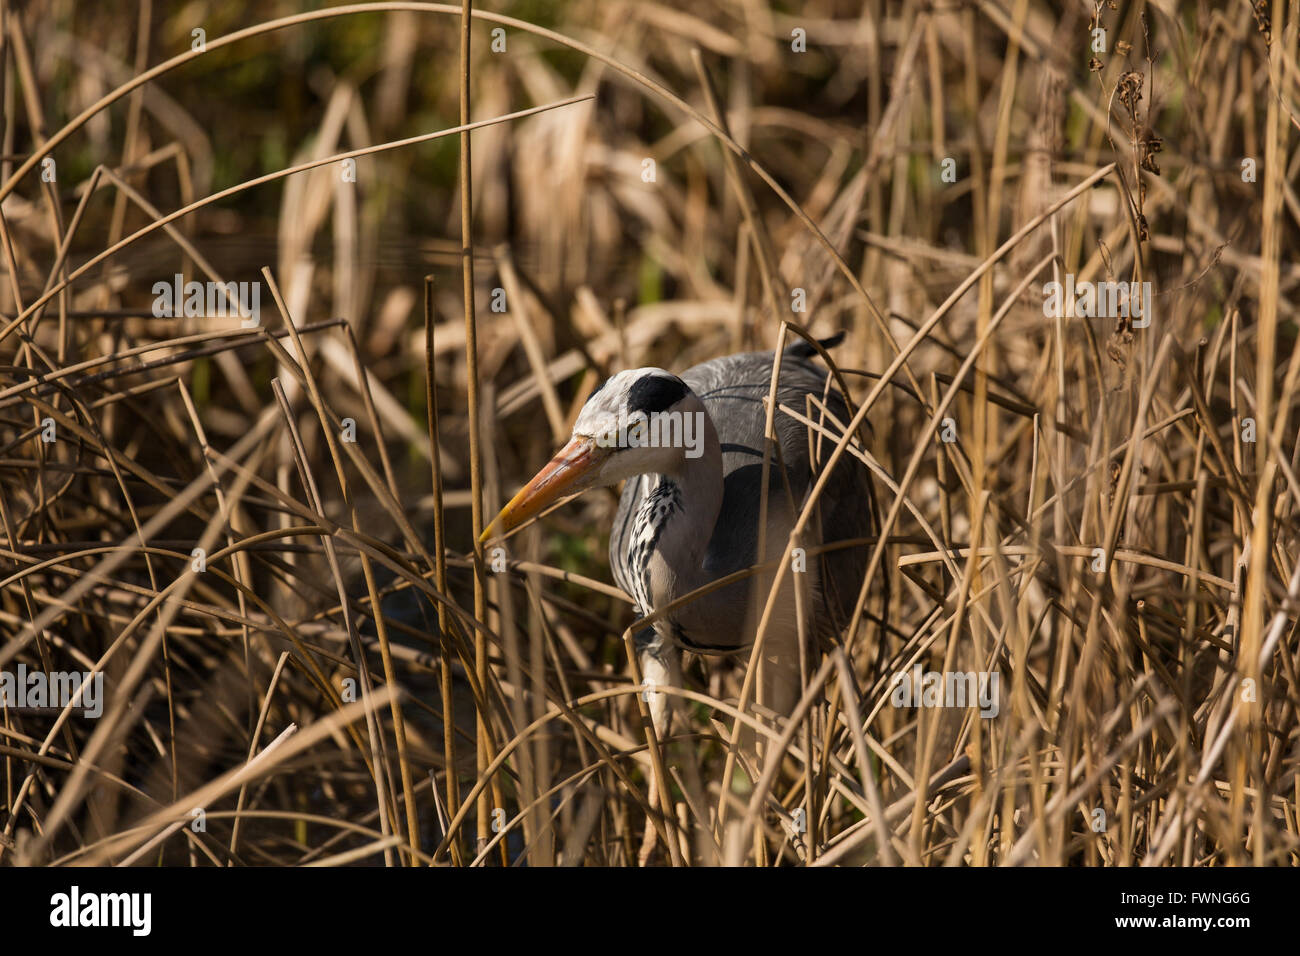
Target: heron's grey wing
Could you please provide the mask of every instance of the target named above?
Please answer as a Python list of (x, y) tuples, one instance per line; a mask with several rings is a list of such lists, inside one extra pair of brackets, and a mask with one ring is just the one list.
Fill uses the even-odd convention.
[[(723, 456), (724, 493), (722, 511), (706, 556), (706, 569), (723, 575), (756, 564), (757, 534), (760, 511), (765, 419), (764, 401), (769, 391), (772, 363), (772, 352), (755, 352), (723, 357), (692, 368), (682, 377), (703, 400), (717, 431)], [(785, 474), (774, 468), (769, 475), (768, 540), (771, 547), (782, 548), (794, 514), (807, 486), (809, 477), (808, 444), (805, 428), (787, 416), (777, 415), (776, 428)], [(783, 362), (777, 402), (802, 411), (805, 394), (812, 391), (820, 396), (826, 373), (814, 367), (805, 359), (787, 354)]]
[(724, 490), (721, 510), (706, 551), (704, 568), (712, 574), (722, 576), (753, 565), (756, 560), (764, 423), (763, 399), (767, 392), (771, 371), (770, 353), (747, 353), (719, 358), (691, 368), (682, 377), (702, 401), (713, 422), (721, 446)]
[[(703, 400), (715, 424), (723, 452), (724, 490), (723, 511), (709, 545), (705, 566), (722, 575), (754, 564), (757, 546), (765, 414), (763, 403), (770, 386), (772, 351), (729, 356), (697, 365), (681, 376)], [(877, 517), (870, 470), (856, 457), (844, 453), (838, 462), (817, 507), (821, 517), (817, 525), (823, 543), (874, 535)], [(774, 470), (769, 480), (769, 543), (782, 548), (792, 522), (815, 475), (807, 428), (788, 415), (777, 414), (775, 428), (785, 469), (785, 480)], [(822, 593), (828, 615), (821, 619), (834, 628), (842, 627), (850, 618), (868, 561), (869, 547), (859, 545), (823, 554)], [(802, 413), (806, 411), (806, 395), (813, 394), (843, 424), (849, 420), (846, 404), (836, 388), (826, 389), (828, 372), (804, 355), (787, 351), (783, 360), (777, 402)], [(828, 435), (817, 449), (818, 461), (823, 461), (833, 447)]]
[[(846, 451), (837, 462), (817, 503), (823, 544), (871, 537), (878, 533), (879, 519), (874, 484), (870, 469), (858, 458)], [(871, 545), (859, 544), (822, 553), (822, 595), (829, 622), (836, 632), (842, 630), (850, 621), (868, 565)], [(839, 427), (826, 421), (827, 433), (814, 447), (814, 459), (810, 464), (813, 474), (818, 475), (842, 433)], [(846, 405), (838, 392), (833, 392), (826, 402), (827, 410), (844, 426), (850, 421)]]

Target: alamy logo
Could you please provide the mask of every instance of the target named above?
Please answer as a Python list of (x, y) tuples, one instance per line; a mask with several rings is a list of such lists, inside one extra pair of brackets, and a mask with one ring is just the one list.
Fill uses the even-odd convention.
[(156, 317), (240, 317), (244, 328), (257, 327), (260, 323), (260, 283), (255, 281), (234, 283), (183, 281), (183, 275), (177, 273), (172, 282), (158, 281), (151, 287), (155, 297), (151, 313)]
[(30, 671), (20, 662), (14, 672), (0, 671), (0, 709), (41, 708), (81, 708), (85, 717), (98, 719), (103, 713), (103, 672), (93, 674), (74, 671), (57, 671), (47, 674), (40, 671)]
[(895, 707), (956, 708), (978, 705), (980, 715), (985, 718), (996, 717), (1000, 710), (1000, 672), (924, 672), (918, 663), (911, 672), (903, 671), (896, 674), (891, 682), (892, 689), (891, 702)]
[(77, 885), (73, 885), (68, 893), (56, 893), (51, 898), (50, 925), (54, 927), (130, 927), (134, 936), (148, 936), (151, 931), (151, 894), (147, 892), (117, 893), (82, 893)]
[(684, 448), (687, 459), (701, 457), (705, 424), (703, 412), (664, 411), (649, 413), (639, 410), (629, 413), (625, 407), (620, 407), (616, 425), (596, 437), (596, 443), (601, 447), (627, 448), (648, 447)]
[(1153, 300), (1151, 282), (1076, 282), (1073, 274), (1067, 274), (1065, 284), (1053, 280), (1043, 286), (1044, 302), (1043, 313), (1046, 318), (1066, 318), (1065, 303), (1073, 302), (1073, 317), (1122, 317), (1136, 319), (1131, 324), (1133, 328), (1147, 328), (1151, 323)]

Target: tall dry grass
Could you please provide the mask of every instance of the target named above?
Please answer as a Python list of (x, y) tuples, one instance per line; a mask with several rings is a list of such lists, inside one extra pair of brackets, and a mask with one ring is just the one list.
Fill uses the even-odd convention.
[[(4, 141), (0, 172), (0, 669), (103, 673), (104, 712), (0, 710), (0, 861), (11, 864), (875, 864), (1220, 865), (1300, 862), (1300, 692), (1296, 309), (1297, 13), (1286, 4), (815, 1), (794, 10), (753, 0), (493, 5), (464, 21), (460, 6), (392, 2), (317, 10), (145, 2), (129, 18), (94, 5), (51, 0), (2, 6)], [(561, 444), (584, 398), (612, 368), (670, 367), (844, 328), (849, 338), (832, 355), (872, 436), (846, 446), (877, 474), (886, 534), (872, 544), (866, 615), (836, 648), (817, 648), (795, 714), (766, 713), (741, 694), (751, 660), (691, 659), (671, 740), (647, 733), (625, 638), (634, 614), (609, 577), (605, 548), (616, 495), (597, 492), (556, 510), (494, 550), (474, 550), (484, 518)], [(1000, 673), (999, 713), (893, 706), (892, 678), (914, 668)], [(155, 317), (153, 284), (179, 274), (198, 281), (260, 282), (260, 324), (212, 315)], [(1152, 282), (1151, 323), (1043, 314), (1045, 282)], [(763, 766), (733, 765), (742, 724), (767, 741)]]

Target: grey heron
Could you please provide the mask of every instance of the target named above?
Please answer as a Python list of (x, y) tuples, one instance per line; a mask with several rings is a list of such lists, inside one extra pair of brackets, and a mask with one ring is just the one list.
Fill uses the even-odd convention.
[[(483, 533), (483, 541), (520, 525), (566, 495), (626, 481), (610, 537), (609, 556), (615, 581), (633, 600), (640, 617), (735, 572), (780, 558), (818, 467), (842, 432), (830, 424), (819, 445), (806, 425), (778, 410), (773, 423), (779, 453), (770, 464), (764, 556), (758, 555), (766, 400), (769, 393), (774, 352), (734, 354), (699, 364), (678, 375), (653, 366), (618, 372), (592, 393), (578, 415), (570, 441), (510, 500)], [(861, 543), (809, 557), (783, 580), (763, 642), (763, 703), (777, 713), (789, 713), (799, 694), (799, 645), (794, 586), (804, 586), (805, 634), (826, 637), (847, 625), (859, 594), (870, 550)], [(772, 581), (771, 570), (734, 581), (687, 601), (635, 635), (639, 661), (647, 685), (680, 686), (680, 653), (729, 654), (751, 647)], [(806, 548), (875, 535), (878, 524), (871, 473), (858, 458), (842, 454), (818, 503)], [(828, 381), (829, 371), (813, 363), (815, 349), (801, 341), (783, 352), (777, 403), (804, 414), (808, 395), (814, 396), (840, 424), (850, 421), (842, 394)], [(657, 730), (667, 728), (667, 694), (656, 694), (651, 710)], [(822, 341), (824, 348), (839, 344), (842, 333)]]

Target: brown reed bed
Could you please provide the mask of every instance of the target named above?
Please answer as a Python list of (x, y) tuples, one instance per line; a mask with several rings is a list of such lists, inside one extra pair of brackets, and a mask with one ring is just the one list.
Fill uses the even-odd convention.
[[(1184, 4), (816, 2), (794, 12), (765, 2), (502, 4), (481, 10), (417, 2), (212, 13), (200, 24), (184, 3), (141, 4), (138, 20), (55, 0), (2, 7), (5, 130), (0, 196), (0, 670), (103, 674), (103, 711), (0, 709), (0, 862), (8, 864), (325, 865), (1224, 865), (1300, 863), (1300, 690), (1296, 304), (1297, 26), (1285, 4)], [(649, 733), (626, 639), (634, 616), (604, 554), (616, 496), (600, 491), (558, 508), (497, 547), (475, 547), (486, 517), (563, 442), (585, 397), (612, 369), (669, 367), (843, 329), (848, 339), (828, 356), (870, 431), (843, 446), (876, 473), (885, 528), (872, 545), (862, 613), (836, 647), (818, 649), (798, 708), (774, 715), (748, 699), (753, 659), (691, 658), (671, 739)], [(1000, 711), (894, 706), (895, 675), (913, 670), (999, 673)], [(1148, 319), (1044, 312), (1051, 283), (1151, 282)], [(245, 321), (223, 291), (190, 314), (158, 315), (156, 282), (258, 283), (260, 319)], [(742, 726), (767, 742), (763, 767), (750, 766), (734, 745)], [(812, 410), (779, 408), (816, 434)]]

